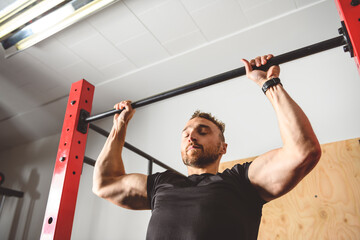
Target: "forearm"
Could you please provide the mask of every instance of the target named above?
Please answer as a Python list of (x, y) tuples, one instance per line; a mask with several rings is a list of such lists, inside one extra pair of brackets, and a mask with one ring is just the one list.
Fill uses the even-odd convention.
[(290, 154), (296, 155), (303, 158), (310, 154), (318, 153), (320, 147), (316, 136), (307, 117), (300, 107), (296, 103), (288, 94), (285, 90), (281, 85), (277, 85), (272, 87), (266, 92), (266, 96), (268, 97), (274, 108), (276, 113), (279, 125), (281, 135), (283, 142), (283, 150)]
[(126, 126), (125, 124), (118, 129), (114, 125), (106, 141), (102, 150), (97, 159), (94, 170), (93, 179), (93, 186), (96, 188), (100, 188), (104, 185), (117, 178), (125, 174), (125, 170), (121, 155), (122, 155), (122, 151), (125, 140), (126, 130)]

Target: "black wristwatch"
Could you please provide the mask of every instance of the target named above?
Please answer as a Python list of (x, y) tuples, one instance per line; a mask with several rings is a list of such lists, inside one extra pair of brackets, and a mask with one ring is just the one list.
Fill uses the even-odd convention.
[(264, 93), (265, 95), (266, 93), (266, 92), (269, 88), (278, 84), (282, 85), (279, 78), (273, 78), (267, 81), (263, 84), (262, 90)]

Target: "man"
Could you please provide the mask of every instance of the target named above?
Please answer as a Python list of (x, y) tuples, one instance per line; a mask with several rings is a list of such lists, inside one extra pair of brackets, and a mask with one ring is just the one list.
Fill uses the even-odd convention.
[(279, 66), (271, 66), (268, 71), (253, 70), (253, 66), (265, 65), (272, 55), (266, 55), (249, 61), (243, 59), (248, 77), (261, 87), (273, 106), (276, 113), (284, 146), (261, 155), (252, 162), (238, 165), (221, 173), (217, 173), (222, 155), (226, 153), (227, 146), (223, 135), (224, 125), (209, 114), (196, 112), (188, 122), (182, 132), (181, 151), (183, 162), (188, 167), (188, 178), (169, 171), (148, 176), (141, 174), (126, 174), (121, 156), (127, 125), (134, 113), (128, 100), (115, 105), (115, 109), (125, 109), (114, 117), (114, 124), (106, 143), (97, 160), (94, 171), (93, 191), (97, 195), (125, 208), (132, 209), (152, 209), (152, 214), (147, 233), (147, 239), (243, 239), (248, 240), (257, 238), (263, 204), (279, 197), (286, 193), (296, 186), (298, 182), (312, 170), (319, 160), (321, 151), (318, 141), (306, 116), (300, 108), (290, 97), (279, 82), (278, 78), (280, 71)]

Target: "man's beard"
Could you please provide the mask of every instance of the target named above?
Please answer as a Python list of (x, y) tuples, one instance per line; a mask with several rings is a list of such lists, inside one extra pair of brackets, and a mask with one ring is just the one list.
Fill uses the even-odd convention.
[(203, 147), (199, 148), (196, 149), (197, 153), (190, 156), (186, 153), (188, 152), (182, 153), (182, 158), (185, 165), (197, 168), (203, 168), (212, 164), (217, 161), (220, 155), (221, 155), (219, 152), (221, 144), (219, 143), (217, 146), (210, 149), (205, 152), (204, 153)]

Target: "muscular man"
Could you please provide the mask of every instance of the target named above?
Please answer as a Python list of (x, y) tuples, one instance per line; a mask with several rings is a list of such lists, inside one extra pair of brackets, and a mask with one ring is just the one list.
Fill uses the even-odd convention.
[[(93, 190), (95, 194), (122, 207), (130, 209), (152, 209), (152, 215), (147, 232), (147, 239), (180, 239), (184, 240), (201, 239), (241, 239), (248, 240), (257, 238), (263, 204), (279, 197), (288, 192), (293, 188), (312, 170), (319, 160), (321, 151), (318, 141), (306, 116), (301, 109), (291, 98), (278, 82), (267, 88), (265, 94), (273, 106), (276, 113), (284, 146), (261, 155), (251, 163), (239, 164), (218, 174), (219, 163), (222, 155), (226, 153), (227, 145), (223, 136), (224, 125), (209, 114), (196, 112), (188, 122), (182, 132), (181, 151), (182, 159), (188, 170), (188, 177), (182, 176), (170, 171), (150, 175), (126, 173), (121, 156), (128, 123), (134, 113), (128, 100), (115, 105), (115, 109), (124, 109), (121, 113), (114, 116), (114, 123), (110, 134), (97, 160), (94, 171), (93, 184)], [(243, 59), (248, 77), (261, 87), (270, 79), (277, 78), (280, 72), (279, 66), (272, 66), (268, 71), (252, 70), (253, 66), (265, 65), (272, 55), (261, 56), (249, 61)]]

